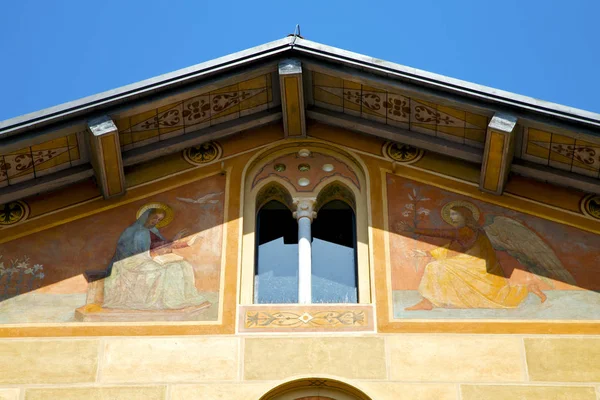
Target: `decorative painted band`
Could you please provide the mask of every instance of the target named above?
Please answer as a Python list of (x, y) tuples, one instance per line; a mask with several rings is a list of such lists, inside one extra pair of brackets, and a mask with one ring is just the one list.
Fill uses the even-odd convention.
[(278, 305), (266, 304), (264, 305), (254, 305), (240, 306), (238, 329), (239, 333), (262, 332), (279, 332), (283, 331), (290, 332), (317, 332), (330, 331), (334, 332), (345, 331), (374, 331), (373, 305), (339, 304), (324, 304), (306, 305), (284, 304)]

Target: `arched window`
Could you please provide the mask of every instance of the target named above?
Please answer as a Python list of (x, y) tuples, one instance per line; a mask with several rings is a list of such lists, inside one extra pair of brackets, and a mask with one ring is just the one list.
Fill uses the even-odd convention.
[(299, 303), (303, 304), (334, 303), (369, 303), (371, 299), (369, 272), (367, 186), (363, 168), (356, 159), (342, 151), (316, 142), (310, 149), (286, 145), (266, 156), (260, 153), (248, 168), (245, 183), (240, 303), (244, 305), (255, 304)]
[(348, 203), (354, 204), (351, 192), (342, 185), (334, 183), (325, 187), (320, 193), (315, 202), (316, 217), (310, 224), (310, 255), (311, 265), (309, 275), (303, 274), (308, 280), (307, 286), (299, 283), (300, 277), (303, 273), (298, 253), (304, 251), (299, 245), (299, 229), (299, 222), (284, 202), (289, 205), (285, 189), (275, 184), (269, 186), (262, 192), (266, 195), (260, 196), (258, 204), (262, 204), (257, 214), (256, 231), (254, 304), (275, 303), (296, 303), (303, 299), (308, 299), (310, 303), (357, 303), (358, 299), (357, 284), (356, 241), (356, 220), (354, 210)]
[(357, 291), (356, 244), (356, 221), (354, 211), (348, 204), (340, 200), (333, 200), (321, 206), (316, 217), (312, 224), (312, 303), (356, 303), (358, 298)]
[(254, 303), (296, 303), (298, 299), (298, 232), (297, 223), (290, 210), (282, 202), (275, 200), (270, 200), (259, 209), (257, 216), (257, 231), (256, 250)]

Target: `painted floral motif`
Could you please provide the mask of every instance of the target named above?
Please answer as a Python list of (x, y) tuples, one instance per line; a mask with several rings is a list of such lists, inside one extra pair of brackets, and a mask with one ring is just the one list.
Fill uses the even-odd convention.
[(6, 162), (3, 157), (0, 157), (0, 181), (6, 180), (8, 175), (8, 172), (11, 167), (11, 164)]
[[(375, 93), (363, 93), (362, 95), (360, 91), (352, 90), (345, 90), (344, 93), (344, 97), (346, 100), (358, 105), (360, 105), (370, 110), (375, 111), (380, 110), (385, 104), (380, 95)], [(385, 94), (382, 95), (385, 97)]]
[(196, 120), (203, 119), (207, 117), (210, 110), (210, 105), (208, 101), (203, 99), (193, 101), (187, 104), (186, 108), (183, 112), (183, 118), (187, 120), (185, 121), (192, 122)]
[(265, 91), (267, 88), (263, 88), (259, 89), (220, 94), (212, 96), (212, 104), (213, 102), (212, 110), (216, 112), (220, 112), (254, 96)]
[(547, 131), (544, 131), (532, 128), (525, 128), (527, 139), (527, 145), (523, 147), (522, 158), (538, 163), (555, 167), (598, 178), (600, 169), (600, 145), (593, 143)]
[(352, 90), (346, 90), (344, 93), (344, 98), (349, 101), (356, 104), (360, 105), (361, 101), (361, 98), (360, 91)]
[[(402, 216), (408, 218), (412, 217), (411, 228), (417, 229), (420, 225), (422, 223), (429, 219), (429, 217), (431, 210), (421, 205), (421, 203), (430, 201), (430, 198), (421, 196), (420, 192), (417, 188), (413, 188), (411, 193), (408, 194), (409, 203), (404, 204), (404, 211), (402, 212)], [(413, 251), (415, 272), (418, 272), (420, 263), (418, 257), (425, 256), (421, 251), (416, 250)], [(396, 229), (400, 230), (401, 226), (397, 226)]]
[(141, 124), (141, 128), (148, 130), (151, 129), (156, 129), (166, 127), (172, 127), (180, 124), (181, 122), (180, 113), (178, 109), (172, 109), (164, 112), (157, 116), (145, 121)]
[(26, 256), (8, 261), (7, 266), (0, 254), (0, 301), (31, 291), (40, 287), (44, 277), (43, 269), (43, 265), (37, 264), (31, 265), (29, 257)]
[(409, 102), (404, 98), (396, 98), (389, 95), (387, 101), (383, 103), (387, 109), (388, 115), (392, 115), (403, 118), (408, 119), (410, 114), (410, 109)]
[(271, 74), (266, 74), (226, 87), (219, 88), (213, 91), (197, 94), (179, 101), (154, 110), (150, 110), (118, 120), (122, 148), (126, 150), (169, 139), (179, 135), (188, 133), (206, 126), (252, 114), (266, 109), (273, 104), (271, 81)]
[(380, 88), (374, 88), (352, 81), (321, 73), (313, 72), (313, 97), (315, 106), (337, 112), (342, 112), (388, 125), (411, 131), (440, 137), (444, 139), (462, 143), (469, 146), (483, 147), (487, 126), (490, 119), (486, 116), (460, 109), (433, 103), (429, 100), (422, 100)]
[(425, 123), (433, 123), (438, 124), (443, 123), (448, 125), (450, 124), (454, 124), (454, 121), (448, 116), (435, 111), (428, 107), (419, 105), (415, 107), (415, 119), (420, 122)]
[(551, 149), (552, 151), (560, 154), (566, 157), (571, 158), (577, 161), (590, 166), (600, 163), (600, 158), (598, 157), (599, 149), (588, 146), (569, 145), (558, 143), (556, 144), (552, 144)]
[(86, 159), (81, 159), (80, 150), (78, 144), (78, 135), (80, 138), (83, 132), (55, 139), (28, 147), (22, 148), (11, 152), (0, 154), (0, 187), (36, 178), (87, 161)]

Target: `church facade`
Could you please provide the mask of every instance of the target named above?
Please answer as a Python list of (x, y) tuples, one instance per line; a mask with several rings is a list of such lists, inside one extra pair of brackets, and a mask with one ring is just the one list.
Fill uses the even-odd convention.
[(168, 74), (0, 123), (0, 399), (238, 399), (242, 400), (531, 399), (597, 399), (600, 382), (600, 115), (420, 71), (292, 36)]

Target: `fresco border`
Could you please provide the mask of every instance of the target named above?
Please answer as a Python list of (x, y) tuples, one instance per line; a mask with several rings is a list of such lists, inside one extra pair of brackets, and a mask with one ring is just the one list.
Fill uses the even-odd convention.
[(553, 321), (547, 320), (535, 321), (531, 320), (517, 321), (480, 319), (476, 320), (457, 319), (453, 320), (426, 320), (420, 319), (410, 320), (393, 318), (390, 248), (386, 175), (390, 174), (409, 179), (455, 193), (471, 197), (475, 199), (511, 209), (552, 221), (573, 226), (592, 233), (600, 234), (600, 224), (583, 216), (579, 217), (571, 213), (512, 195), (506, 196), (490, 195), (479, 191), (477, 186), (469, 184), (463, 181), (440, 176), (410, 167), (398, 167), (395, 172), (378, 164), (379, 171), (378, 178), (381, 188), (380, 227), (373, 226), (372, 229), (379, 229), (383, 237), (379, 245), (373, 242), (374, 252), (380, 254), (383, 250), (384, 268), (379, 267), (375, 269), (375, 279), (377, 300), (376, 305), (378, 312), (378, 331), (384, 333), (465, 333), (510, 334), (518, 333), (535, 334), (600, 334), (600, 321), (569, 320)]
[(224, 173), (226, 177), (225, 187), (223, 240), (221, 267), (218, 317), (216, 321), (148, 322), (114, 322), (33, 323), (0, 325), (0, 337), (38, 337), (69, 336), (142, 336), (220, 334), (233, 334), (235, 329), (238, 245), (240, 187), (241, 171), (251, 155), (248, 154), (231, 160), (223, 165), (215, 164), (202, 168), (190, 170), (137, 187), (118, 199), (106, 201), (99, 199), (65, 209), (43, 218), (50, 219), (41, 224), (42, 228), (12, 237), (6, 241), (27, 235), (117, 207), (160, 193), (168, 191), (201, 179)]

